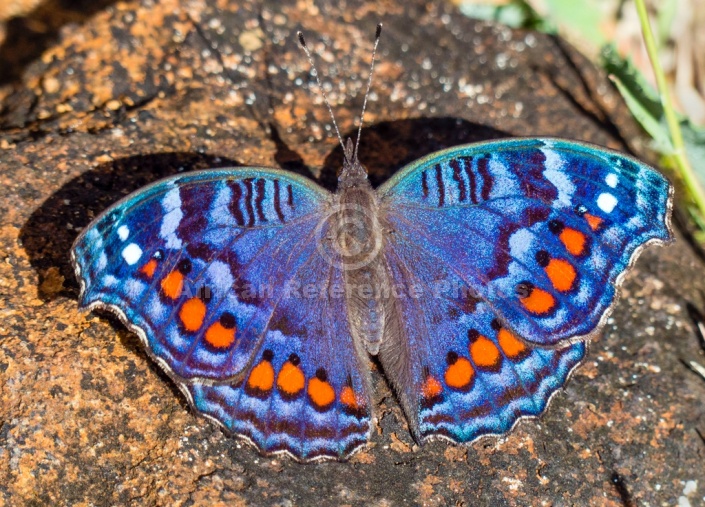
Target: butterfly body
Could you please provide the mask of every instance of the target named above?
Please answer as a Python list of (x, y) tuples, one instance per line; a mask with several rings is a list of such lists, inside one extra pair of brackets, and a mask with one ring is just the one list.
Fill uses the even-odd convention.
[(481, 436), (507, 433), (521, 418), (538, 416), (586, 355), (588, 339), (598, 333), (615, 302), (622, 277), (646, 245), (670, 242), (671, 186), (659, 173), (635, 159), (594, 146), (556, 139), (513, 139), (450, 148), (412, 163), (375, 190), (349, 144), (335, 194), (299, 176), (268, 168), (232, 168), (180, 175), (151, 185), (111, 207), (82, 232), (71, 253), (81, 288), (81, 305), (111, 309), (140, 337), (150, 355), (174, 380), (198, 412), (251, 442), (265, 454), (284, 453), (302, 461), (345, 458), (368, 442), (373, 413), (369, 357), (376, 354), (405, 411), (413, 437), (421, 443), (434, 437), (469, 443)]

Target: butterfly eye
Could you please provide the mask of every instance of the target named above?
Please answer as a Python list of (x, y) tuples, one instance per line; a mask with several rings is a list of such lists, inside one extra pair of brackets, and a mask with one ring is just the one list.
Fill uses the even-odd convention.
[(300, 364), (300, 359), (297, 354), (292, 353), (289, 357), (288, 360), (292, 365), (297, 366)]

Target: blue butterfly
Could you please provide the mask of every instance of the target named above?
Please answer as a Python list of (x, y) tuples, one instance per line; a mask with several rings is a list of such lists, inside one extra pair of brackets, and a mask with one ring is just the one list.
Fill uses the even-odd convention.
[(615, 303), (623, 276), (646, 245), (671, 242), (672, 186), (658, 172), (635, 159), (600, 147), (565, 140), (528, 138), (479, 143), (446, 149), (411, 163), (377, 189), (373, 189), (349, 139), (335, 194), (296, 174), (271, 168), (234, 168), (195, 172), (168, 178), (137, 191), (108, 209), (82, 232), (70, 253), (81, 288), (80, 305), (113, 311), (143, 341), (148, 353), (181, 388), (194, 410), (255, 445), (264, 454), (284, 453), (300, 461), (346, 458), (366, 444), (372, 430), (373, 408), (368, 356), (376, 354), (403, 407), (412, 435), (419, 444), (438, 437), (465, 444), (482, 436), (505, 434), (522, 418), (539, 416), (586, 355), (588, 341), (602, 328)]

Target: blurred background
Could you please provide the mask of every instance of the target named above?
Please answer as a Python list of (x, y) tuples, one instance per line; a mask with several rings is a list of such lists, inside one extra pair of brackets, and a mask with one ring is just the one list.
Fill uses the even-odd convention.
[[(633, 0), (449, 0), (458, 7), (460, 13), (470, 17), (495, 21), (515, 27), (523, 27), (559, 33), (594, 61), (598, 63), (605, 45), (613, 45), (618, 55), (631, 59), (635, 67), (653, 85), (654, 78), (644, 46), (639, 22)], [(656, 36), (661, 61), (669, 81), (677, 109), (688, 116), (694, 124), (705, 125), (705, 0), (649, 0), (647, 4)], [(39, 56), (61, 29), (69, 29), (72, 24), (81, 23), (98, 11), (115, 2), (115, 0), (1, 0), (0, 5), (0, 86), (16, 80), (23, 67)]]

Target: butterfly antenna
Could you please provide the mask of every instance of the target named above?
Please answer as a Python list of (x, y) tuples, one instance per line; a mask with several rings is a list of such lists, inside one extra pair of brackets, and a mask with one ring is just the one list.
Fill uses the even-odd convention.
[(345, 147), (336, 121), (331, 107), (326, 94), (323, 88), (316, 68), (313, 59), (302, 32), (298, 30), (297, 34), (299, 42), (306, 54), (312, 69), (312, 72), (315, 78), (319, 89), (323, 97), (325, 103), (327, 107), (340, 144), (343, 150), (343, 153), (346, 153)]
[(380, 38), (383, 24), (378, 22), (376, 29), (374, 46), (373, 48), (369, 74), (366, 92), (364, 98), (356, 143), (353, 158), (353, 160), (357, 160), (358, 150), (364, 118), (365, 111), (371, 86), (373, 75), (377, 48)]

